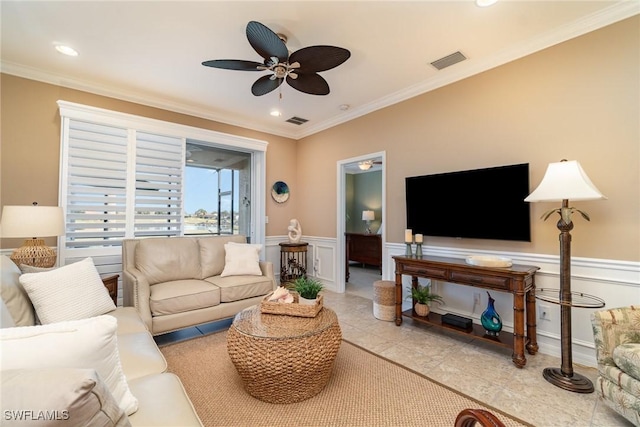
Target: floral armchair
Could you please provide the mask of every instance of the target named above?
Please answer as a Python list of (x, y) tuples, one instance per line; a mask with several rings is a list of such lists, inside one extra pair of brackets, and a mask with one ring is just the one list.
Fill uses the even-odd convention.
[(606, 404), (636, 425), (640, 427), (640, 306), (625, 307), (594, 312), (591, 317), (593, 329), (597, 360), (599, 375), (596, 382), (596, 391)]

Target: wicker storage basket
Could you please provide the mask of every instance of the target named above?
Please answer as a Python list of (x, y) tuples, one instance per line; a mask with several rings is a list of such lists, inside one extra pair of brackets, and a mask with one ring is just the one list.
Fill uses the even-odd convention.
[(295, 292), (291, 292), (294, 298), (294, 303), (281, 303), (268, 301), (272, 294), (271, 293), (264, 297), (260, 305), (260, 309), (262, 313), (285, 315), (303, 317), (316, 317), (317, 315), (323, 307), (323, 296), (319, 294), (316, 300), (316, 304), (312, 305), (299, 304), (299, 295)]

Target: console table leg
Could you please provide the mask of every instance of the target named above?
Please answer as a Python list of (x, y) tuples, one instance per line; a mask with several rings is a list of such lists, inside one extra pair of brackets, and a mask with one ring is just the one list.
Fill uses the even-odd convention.
[(395, 289), (396, 293), (395, 298), (395, 306), (396, 310), (395, 317), (395, 324), (399, 327), (402, 323), (402, 275), (396, 273), (395, 278)]
[[(525, 367), (526, 359), (524, 354), (525, 346), (525, 292), (518, 289), (513, 292), (514, 305), (513, 309), (514, 321), (513, 363), (519, 368)], [(522, 289), (523, 287), (518, 286), (516, 287)]]
[(528, 291), (526, 295), (526, 306), (527, 328), (527, 341), (526, 348), (529, 354), (534, 355), (538, 352), (539, 348), (537, 341), (536, 307), (535, 300), (535, 285), (533, 288)]

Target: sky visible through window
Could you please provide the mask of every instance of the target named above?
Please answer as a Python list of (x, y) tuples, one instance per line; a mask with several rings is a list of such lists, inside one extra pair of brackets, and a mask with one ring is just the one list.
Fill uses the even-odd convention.
[[(185, 214), (192, 214), (199, 209), (204, 209), (209, 213), (217, 210), (218, 196), (217, 198), (218, 186), (218, 174), (217, 170), (195, 167), (186, 166), (185, 171), (185, 191), (184, 204)], [(223, 190), (230, 188), (231, 178), (230, 173), (222, 173), (221, 186)], [(234, 211), (238, 212), (238, 179), (235, 183)], [(231, 211), (230, 202), (224, 198), (220, 211)]]

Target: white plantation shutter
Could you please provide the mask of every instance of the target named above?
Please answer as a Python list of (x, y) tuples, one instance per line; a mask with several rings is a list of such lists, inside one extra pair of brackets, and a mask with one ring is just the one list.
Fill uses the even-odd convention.
[(184, 159), (182, 139), (149, 134), (138, 131), (136, 135), (135, 196), (135, 214), (134, 237), (157, 236), (176, 236), (181, 234), (182, 220), (182, 183)]
[(100, 275), (122, 274), (121, 257), (121, 245), (124, 238), (163, 236), (183, 235), (183, 179), (186, 138), (252, 153), (254, 160), (252, 164), (251, 200), (255, 202), (250, 213), (252, 228), (250, 237), (253, 242), (264, 243), (265, 182), (266, 142), (97, 108), (58, 100), (61, 115), (60, 198), (59, 205), (65, 208), (66, 234), (58, 239), (58, 259), (61, 266), (92, 256)]
[(64, 245), (66, 249), (77, 249), (101, 247), (120, 246), (125, 235), (126, 219), (126, 200), (128, 133), (125, 129), (78, 121), (70, 121), (68, 135), (66, 178), (66, 195), (66, 236)]

